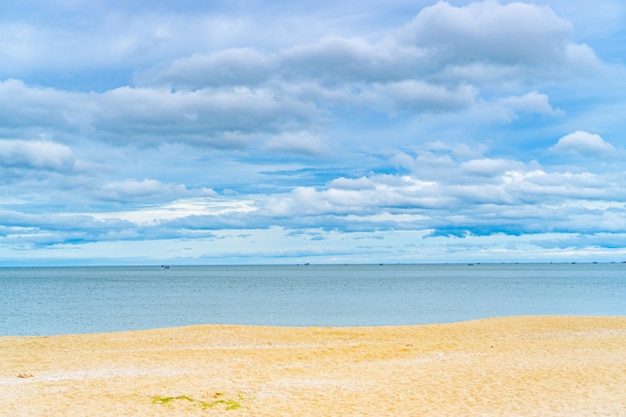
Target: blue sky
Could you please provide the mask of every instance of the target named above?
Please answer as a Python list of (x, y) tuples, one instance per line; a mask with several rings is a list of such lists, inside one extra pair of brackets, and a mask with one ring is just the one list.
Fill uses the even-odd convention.
[(96, 0), (0, 1), (0, 265), (318, 263), (626, 261), (626, 4), (620, 0), (548, 0), (535, 2), (386, 0), (296, 2), (280, 1), (138, 1)]

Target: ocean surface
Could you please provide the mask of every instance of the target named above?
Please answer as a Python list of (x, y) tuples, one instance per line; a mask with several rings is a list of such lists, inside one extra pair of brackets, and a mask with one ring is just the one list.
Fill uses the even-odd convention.
[(345, 326), (400, 325), (455, 322), (488, 317), (518, 315), (626, 315), (626, 263), (594, 264), (476, 264), (247, 266), (173, 266), (167, 269), (156, 266), (124, 267), (84, 267), (0, 268), (0, 335), (52, 335), (132, 330), (202, 324), (235, 324), (291, 326)]

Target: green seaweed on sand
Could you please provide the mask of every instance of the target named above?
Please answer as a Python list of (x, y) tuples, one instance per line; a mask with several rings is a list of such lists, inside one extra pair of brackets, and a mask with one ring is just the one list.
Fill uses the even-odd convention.
[(166, 404), (175, 400), (186, 400), (190, 402), (194, 402), (195, 400), (187, 396), (181, 395), (182, 396), (170, 397), (159, 397), (157, 396), (153, 397), (153, 403), (158, 404)]
[(167, 404), (177, 400), (183, 400), (193, 404), (195, 406), (202, 408), (212, 408), (218, 405), (223, 405), (226, 410), (236, 410), (243, 407), (241, 403), (244, 399), (242, 395), (238, 394), (237, 399), (225, 398), (223, 393), (217, 393), (213, 394), (213, 395), (211, 400), (197, 400), (185, 395), (161, 397), (162, 396), (154, 396), (152, 399), (154, 404)]

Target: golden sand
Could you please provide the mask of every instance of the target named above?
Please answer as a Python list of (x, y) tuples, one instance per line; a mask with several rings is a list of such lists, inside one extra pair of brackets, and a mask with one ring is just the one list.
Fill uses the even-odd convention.
[(583, 416), (626, 416), (626, 317), (510, 317), (428, 326), (332, 328), (322, 327), (299, 328), (210, 325), (120, 333), (42, 337), (0, 337), (0, 416), (74, 416), (79, 417), (128, 416)]

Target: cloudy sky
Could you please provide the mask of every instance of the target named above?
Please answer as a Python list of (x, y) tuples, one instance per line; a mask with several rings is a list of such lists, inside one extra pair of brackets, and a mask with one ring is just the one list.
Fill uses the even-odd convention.
[(300, 263), (626, 261), (626, 4), (621, 0), (538, 0), (534, 2), (398, 0), (321, 0), (314, 2), (243, 0), (48, 0), (0, 1), (0, 265)]

